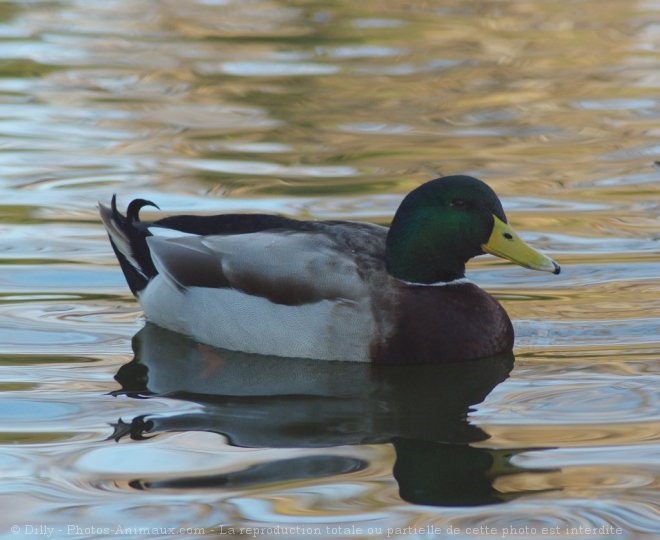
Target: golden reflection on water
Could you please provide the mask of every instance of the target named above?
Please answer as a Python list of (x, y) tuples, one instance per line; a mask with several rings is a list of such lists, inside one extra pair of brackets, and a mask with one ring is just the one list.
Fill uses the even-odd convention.
[[(111, 2), (0, 3), (0, 328), (0, 418), (0, 470), (11, 482), (0, 495), (1, 506), (16, 520), (93, 523), (122, 520), (124, 525), (198, 525), (292, 523), (404, 526), (476, 526), (616, 524), (625, 539), (658, 532), (648, 453), (658, 445), (657, 359), (660, 354), (660, 259), (659, 88), (656, 2), (607, 1), (341, 2), (123, 1)], [(94, 208), (116, 191), (123, 203), (136, 196), (153, 199), (167, 212), (261, 211), (309, 218), (365, 220), (387, 224), (403, 193), (434, 175), (471, 173), (488, 181), (502, 197), (510, 222), (531, 242), (562, 262), (561, 276), (543, 276), (485, 257), (470, 264), (470, 277), (499, 297), (514, 320), (517, 334), (516, 368), (469, 416), (473, 431), (490, 437), (465, 448), (359, 441), (332, 448), (249, 449), (230, 445), (221, 428), (242, 424), (240, 414), (261, 415), (267, 407), (223, 409), (163, 394), (143, 399), (106, 395), (117, 388), (113, 376), (132, 358), (130, 340), (143, 324), (122, 279)], [(449, 500), (428, 478), (444, 478), (456, 457), (484, 465), (472, 486), (498, 496), (498, 506), (440, 508), (423, 502)], [(170, 476), (232, 474), (244, 487), (175, 487)], [(268, 465), (288, 459), (319, 473), (308, 478), (273, 477)], [(106, 440), (119, 418), (149, 440)], [(358, 415), (338, 432), (380, 432)], [(434, 456), (422, 473), (395, 465), (417, 463)], [(262, 464), (268, 472), (260, 477), (249, 466)], [(150, 434), (143, 419), (152, 418), (157, 428)], [(346, 461), (363, 464), (346, 473)]]
[(641, 443), (657, 443), (659, 439), (657, 422), (650, 423), (637, 423), (615, 424), (605, 423), (601, 425), (584, 424), (572, 426), (570, 430), (563, 425), (535, 427), (536, 426), (513, 427), (484, 424), (484, 428), (491, 436), (490, 444), (517, 447), (529, 447), (534, 445), (547, 446), (560, 446), (565, 447), (598, 444), (625, 445), (633, 441)]

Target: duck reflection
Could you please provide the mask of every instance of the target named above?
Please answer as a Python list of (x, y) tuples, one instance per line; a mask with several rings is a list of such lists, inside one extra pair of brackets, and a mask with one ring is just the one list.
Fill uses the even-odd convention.
[[(502, 502), (512, 497), (496, 490), (492, 483), (501, 475), (530, 471), (511, 465), (511, 457), (525, 450), (494, 450), (469, 445), (488, 438), (487, 433), (467, 420), (470, 406), (482, 402), (494, 387), (508, 377), (515, 361), (512, 353), (476, 361), (436, 365), (375, 367), (369, 364), (269, 357), (211, 348), (148, 323), (133, 339), (134, 359), (120, 368), (115, 378), (123, 387), (115, 393), (140, 398), (157, 395), (201, 404), (200, 412), (135, 417), (131, 422), (118, 421), (113, 438), (141, 439), (162, 432), (185, 431), (209, 431), (225, 435), (232, 446), (286, 448), (319, 448), (343, 445), (392, 443), (397, 451), (394, 472), (403, 500), (418, 504), (449, 506), (469, 506)], [(275, 461), (220, 475), (151, 481), (138, 479), (132, 484), (138, 488), (244, 487), (270, 482), (323, 477), (355, 471), (368, 466), (363, 460), (330, 454)]]

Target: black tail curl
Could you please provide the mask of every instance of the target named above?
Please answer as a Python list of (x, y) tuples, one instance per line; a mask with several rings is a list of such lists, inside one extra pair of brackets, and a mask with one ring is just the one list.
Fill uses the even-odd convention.
[[(126, 213), (126, 217), (129, 222), (140, 222), (139, 213), (142, 208), (146, 206), (150, 206), (154, 207), (160, 211), (160, 207), (151, 201), (143, 199), (135, 199), (129, 203)], [(112, 203), (113, 207), (113, 210), (116, 210), (115, 200), (117, 195), (113, 195), (113, 199)]]

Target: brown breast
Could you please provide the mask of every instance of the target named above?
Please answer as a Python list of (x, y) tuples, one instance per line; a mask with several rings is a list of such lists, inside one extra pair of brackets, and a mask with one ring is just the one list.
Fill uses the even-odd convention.
[(511, 350), (513, 346), (513, 329), (510, 319), (500, 304), (490, 295), (471, 282), (447, 286), (409, 286), (399, 283), (396, 288), (396, 297), (392, 303), (391, 332), (372, 344), (371, 353), (373, 362), (379, 364), (426, 364), (459, 361), (483, 358)]

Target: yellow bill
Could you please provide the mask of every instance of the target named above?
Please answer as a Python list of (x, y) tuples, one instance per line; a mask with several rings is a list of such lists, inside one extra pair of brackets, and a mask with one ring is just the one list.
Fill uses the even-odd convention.
[(512, 227), (493, 215), (494, 223), (492, 232), (486, 244), (481, 245), (484, 252), (509, 260), (521, 266), (532, 269), (549, 272), (556, 274), (560, 274), (560, 267), (554, 260), (532, 248), (521, 239), (515, 232)]

